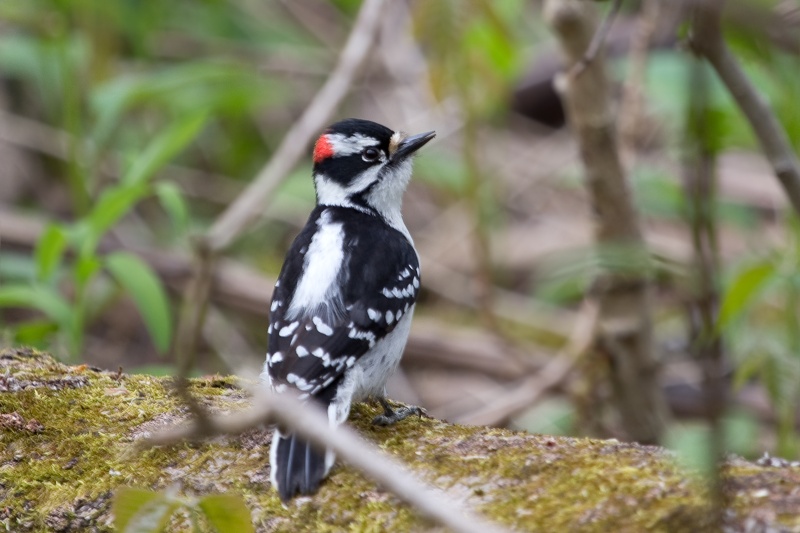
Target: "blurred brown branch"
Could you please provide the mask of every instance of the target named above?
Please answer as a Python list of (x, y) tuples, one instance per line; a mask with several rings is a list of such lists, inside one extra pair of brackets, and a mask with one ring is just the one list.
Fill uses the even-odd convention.
[(217, 219), (204, 238), (210, 250), (215, 252), (224, 249), (262, 214), (273, 192), (307, 151), (308, 146), (316, 135), (326, 126), (350, 88), (359, 70), (369, 55), (386, 0), (365, 0), (353, 25), (352, 30), (341, 52), (337, 64), (324, 84), (285, 136), (268, 163), (262, 168), (247, 188), (240, 195)]
[(598, 307), (595, 301), (587, 300), (584, 304), (569, 339), (558, 355), (536, 373), (511, 386), (511, 390), (507, 394), (497, 397), (482, 408), (456, 419), (456, 423), (499, 426), (504, 425), (510, 418), (533, 405), (548, 391), (566, 378), (579, 359), (591, 345), (596, 334)]
[(792, 148), (788, 138), (768, 103), (752, 83), (727, 45), (723, 36), (721, 20), (725, 2), (721, 0), (714, 2), (705, 2), (695, 8), (692, 14), (692, 27), (691, 44), (693, 49), (710, 63), (748, 120), (761, 146), (795, 211), (800, 214), (800, 161)]
[(253, 387), (253, 395), (250, 408), (241, 412), (219, 416), (211, 416), (203, 422), (195, 420), (183, 425), (171, 427), (140, 442), (139, 448), (175, 444), (187, 440), (205, 439), (221, 435), (237, 435), (267, 423), (275, 423), (302, 436), (322, 448), (332, 449), (340, 458), (378, 482), (424, 515), (457, 532), (474, 533), (501, 532), (507, 530), (496, 524), (488, 521), (466, 509), (461, 503), (417, 479), (404, 465), (365, 440), (348, 426), (330, 427), (326, 414), (312, 404), (304, 403), (287, 394), (274, 394), (261, 385)]
[[(638, 249), (637, 258), (645, 268), (649, 261), (617, 147), (609, 85), (601, 52), (576, 76), (572, 67), (582, 60), (596, 32), (594, 7), (588, 2), (580, 0), (548, 0), (545, 4), (545, 17), (555, 32), (567, 59), (568, 71), (557, 80), (571, 125), (579, 142), (586, 182), (595, 214), (595, 236), (598, 248), (611, 245), (624, 245)], [(650, 285), (647, 269), (643, 272), (625, 275), (606, 270), (594, 280), (593, 289), (600, 306), (600, 322), (595, 347), (595, 357), (606, 356), (605, 371), (612, 384), (614, 406), (620, 416), (627, 437), (643, 443), (657, 443), (665, 433), (666, 407), (658, 384), (652, 333)]]

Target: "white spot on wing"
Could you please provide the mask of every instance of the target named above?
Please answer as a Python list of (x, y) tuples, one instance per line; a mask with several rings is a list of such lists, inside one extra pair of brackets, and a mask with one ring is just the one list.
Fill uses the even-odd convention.
[(315, 325), (317, 330), (322, 334), (327, 336), (331, 336), (333, 334), (333, 330), (330, 326), (323, 322), (320, 317), (315, 316), (312, 320)]
[(360, 330), (352, 326), (348, 334), (349, 337), (355, 339), (367, 340), (369, 343), (369, 347), (371, 348), (375, 345), (376, 341), (375, 334), (370, 331), (366, 330)]
[(383, 288), (382, 290), (382, 294), (387, 298), (393, 298), (394, 296), (392, 292), (387, 288)]
[(386, 314), (386, 320), (388, 324), (392, 324), (394, 320), (394, 316), (392, 312), (393, 311), (387, 311)]
[(296, 321), (280, 329), (279, 334), (280, 337), (287, 337), (291, 335), (299, 325), (299, 321)]
[(380, 312), (374, 309), (368, 307), (367, 312), (368, 315), (371, 320), (376, 321), (380, 320), (381, 316)]
[(419, 287), (419, 278), (417, 277), (415, 277), (412, 283), (415, 289), (418, 289)]
[(295, 350), (298, 357), (304, 357), (308, 355), (309, 355), (309, 353), (307, 349), (303, 346), (302, 345), (298, 345)]
[(282, 361), (283, 359), (283, 354), (279, 351), (271, 355), (270, 360), (270, 364), (274, 364)]

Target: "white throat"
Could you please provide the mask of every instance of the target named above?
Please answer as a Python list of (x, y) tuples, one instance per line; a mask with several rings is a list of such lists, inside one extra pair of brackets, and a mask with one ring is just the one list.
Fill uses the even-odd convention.
[(412, 170), (411, 160), (407, 160), (397, 165), (388, 166), (384, 164), (370, 168), (362, 173), (348, 186), (344, 186), (330, 179), (325, 174), (316, 174), (314, 178), (318, 205), (340, 206), (354, 209), (371, 214), (371, 212), (355, 202), (353, 198), (369, 188), (369, 192), (363, 197), (369, 207), (382, 216), (389, 225), (404, 234), (409, 241), (413, 244), (411, 236), (402, 219), (402, 207), (403, 195), (411, 178)]

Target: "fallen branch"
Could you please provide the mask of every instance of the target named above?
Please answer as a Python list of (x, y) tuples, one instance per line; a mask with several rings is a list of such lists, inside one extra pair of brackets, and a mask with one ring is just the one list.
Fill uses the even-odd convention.
[(420, 481), (410, 473), (403, 464), (364, 441), (355, 431), (346, 426), (333, 428), (329, 425), (327, 417), (322, 411), (309, 404), (305, 404), (288, 394), (275, 394), (260, 386), (255, 388), (250, 409), (233, 415), (215, 416), (201, 422), (194, 420), (186, 424), (172, 427), (139, 442), (139, 448), (181, 443), (186, 440), (204, 439), (221, 435), (238, 435), (267, 423), (275, 423), (300, 435), (319, 446), (333, 449), (339, 458), (361, 471), (422, 513), (456, 532), (474, 533), (501, 532), (506, 530), (470, 512), (463, 505)]

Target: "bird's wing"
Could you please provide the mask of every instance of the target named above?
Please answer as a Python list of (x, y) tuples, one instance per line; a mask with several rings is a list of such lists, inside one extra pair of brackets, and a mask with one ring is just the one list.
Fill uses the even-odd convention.
[(412, 246), (404, 241), (363, 243), (360, 250), (353, 250), (346, 260), (352, 263), (348, 271), (360, 282), (348, 284), (348, 289), (342, 293), (341, 308), (336, 312), (323, 313), (319, 308), (304, 310), (294, 316), (287, 316), (292, 291), (280, 278), (274, 294), (271, 310), (267, 369), (272, 386), (278, 390), (293, 387), (303, 394), (316, 397), (322, 401), (330, 401), (335, 395), (336, 385), (346, 370), (395, 327), (404, 314), (408, 313), (417, 296), (420, 280), (418, 259)]

